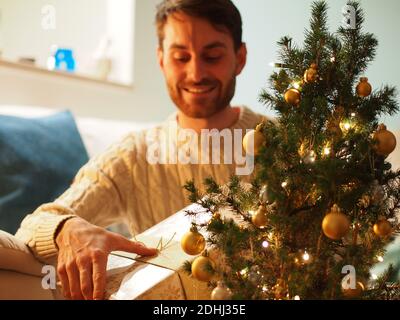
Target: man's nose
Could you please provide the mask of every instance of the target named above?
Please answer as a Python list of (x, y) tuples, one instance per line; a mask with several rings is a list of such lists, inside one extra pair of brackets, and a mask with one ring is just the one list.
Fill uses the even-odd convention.
[(188, 76), (188, 80), (192, 81), (194, 83), (199, 83), (204, 80), (207, 76), (207, 70), (205, 65), (201, 58), (197, 57), (192, 59), (191, 60), (189, 64), (187, 72)]

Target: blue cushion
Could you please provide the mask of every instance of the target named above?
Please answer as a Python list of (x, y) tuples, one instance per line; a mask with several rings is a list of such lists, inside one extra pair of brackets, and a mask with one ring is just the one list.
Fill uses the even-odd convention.
[(25, 216), (31, 213), (41, 204), (53, 201), (68, 188), (77, 172), (88, 160), (88, 155), (80, 136), (73, 117), (69, 111), (64, 111), (47, 117), (30, 119), (7, 116), (0, 116), (0, 229), (14, 234)]

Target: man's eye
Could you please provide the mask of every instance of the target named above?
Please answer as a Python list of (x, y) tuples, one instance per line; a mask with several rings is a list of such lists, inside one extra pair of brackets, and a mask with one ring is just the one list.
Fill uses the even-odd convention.
[(176, 56), (173, 58), (177, 61), (182, 62), (187, 62), (191, 59), (189, 57), (185, 56)]
[(221, 58), (221, 56), (206, 56), (205, 59), (207, 62), (216, 62), (220, 60)]

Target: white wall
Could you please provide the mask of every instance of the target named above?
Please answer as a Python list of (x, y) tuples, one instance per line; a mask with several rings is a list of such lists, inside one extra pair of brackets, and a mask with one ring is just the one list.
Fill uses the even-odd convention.
[[(244, 73), (239, 79), (237, 93), (234, 101), (246, 102), (260, 112), (266, 112), (266, 108), (258, 100), (259, 93), (266, 84), (269, 76), (273, 70), (268, 64), (277, 58), (276, 53), (278, 48), (276, 43), (282, 36), (287, 35), (291, 36), (297, 44), (302, 45), (304, 38), (304, 30), (309, 27), (310, 11), (312, 0), (302, 0), (298, 1), (284, 0), (233, 0), (241, 12), (244, 20), (244, 39), (247, 43), (249, 54), (248, 64)], [(400, 0), (360, 0), (361, 5), (365, 12), (365, 30), (374, 34), (379, 42), (376, 59), (371, 63), (366, 75), (374, 88), (378, 88), (384, 84), (388, 84), (396, 86), (400, 94), (400, 79), (399, 56), (400, 46), (399, 41), (400, 21), (398, 15), (400, 11)], [(341, 10), (348, 0), (336, 0), (327, 2), (329, 7), (328, 13), (329, 17), (330, 32), (334, 32), (340, 24), (342, 19)], [(393, 117), (386, 117), (382, 118), (389, 128), (400, 130), (400, 115)]]
[[(135, 13), (134, 29), (136, 31), (132, 41), (136, 50), (133, 59), (135, 80), (133, 89), (121, 88), (77, 80), (73, 80), (40, 74), (0, 67), (0, 104), (21, 104), (60, 108), (69, 108), (78, 115), (86, 115), (118, 119), (133, 119), (139, 121), (155, 121), (162, 119), (175, 109), (170, 101), (165, 88), (162, 76), (156, 63), (156, 50), (157, 44), (154, 26), (154, 17), (156, 0), (136, 0), (136, 8), (131, 8)], [(127, 69), (131, 66), (122, 66)], [(14, 1), (12, 0), (0, 0), (1, 1)]]
[[(136, 0), (135, 28), (134, 90), (120, 89), (77, 81), (72, 81), (18, 71), (0, 68), (0, 104), (8, 103), (33, 104), (56, 107), (61, 106), (68, 107), (80, 115), (95, 115), (106, 118), (131, 119), (142, 121), (155, 121), (162, 120), (175, 108), (169, 99), (162, 76), (157, 65), (155, 52), (157, 44), (154, 25), (155, 6), (159, 0)], [(303, 40), (303, 30), (308, 27), (311, 0), (292, 1), (272, 0), (233, 0), (242, 12), (244, 23), (244, 36), (249, 52), (248, 65), (238, 80), (238, 89), (233, 103), (243, 103), (262, 113), (267, 113), (267, 109), (257, 101), (261, 88), (265, 86), (272, 70), (268, 63), (275, 60), (277, 48), (276, 43), (283, 35), (291, 35), (297, 43), (301, 44)], [(396, 85), (400, 91), (398, 59), (397, 54), (400, 50), (398, 39), (400, 23), (396, 15), (400, 10), (400, 2), (396, 0), (360, 0), (366, 12), (366, 29), (376, 34), (380, 43), (376, 59), (366, 74), (375, 88), (385, 83)], [(330, 6), (329, 21), (333, 31), (341, 22), (341, 9), (346, 1), (328, 1)], [(400, 116), (382, 119), (390, 128), (400, 129)]]

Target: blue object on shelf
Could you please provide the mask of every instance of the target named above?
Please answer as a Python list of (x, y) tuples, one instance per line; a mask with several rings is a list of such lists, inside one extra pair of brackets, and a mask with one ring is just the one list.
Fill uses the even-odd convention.
[(70, 49), (61, 48), (56, 51), (54, 58), (55, 56), (55, 69), (57, 70), (61, 70), (70, 72), (74, 72), (75, 70), (75, 61), (73, 55), (73, 51)]

